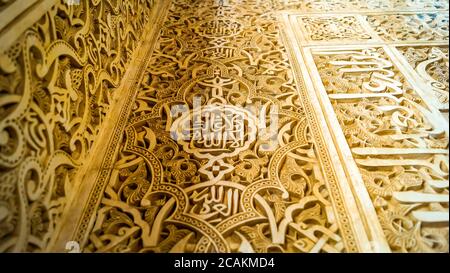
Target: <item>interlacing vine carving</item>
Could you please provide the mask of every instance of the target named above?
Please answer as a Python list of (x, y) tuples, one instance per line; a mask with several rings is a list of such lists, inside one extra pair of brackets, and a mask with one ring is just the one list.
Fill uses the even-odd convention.
[(0, 252), (30, 252), (63, 251), (65, 245), (84, 252), (251, 252), (350, 252), (373, 251), (413, 252), (449, 252), (449, 222), (448, 97), (448, 0), (162, 0), (157, 3), (153, 0), (0, 0), (0, 66)]
[(346, 11), (350, 12), (357, 11), (371, 11), (379, 9), (383, 11), (396, 9), (401, 10), (409, 9), (426, 10), (442, 9), (443, 10), (448, 9), (448, 0), (436, 0), (432, 1), (428, 0), (348, 0), (344, 1), (340, 0), (272, 0), (276, 8), (279, 9), (296, 10), (309, 12), (320, 11), (327, 11), (331, 12), (336, 11)]
[[(111, 104), (115, 90), (119, 85), (151, 12), (152, 0), (115, 1), (81, 0), (79, 5), (67, 5), (61, 0), (24, 32), (9, 50), (0, 53), (0, 236), (0, 251), (15, 252), (46, 251), (48, 244), (58, 225), (68, 197), (74, 188), (74, 178), (81, 165), (86, 160)], [(1, 1), (0, 7), (12, 1)]]
[(448, 14), (442, 13), (419, 13), (415, 14), (400, 14), (378, 15), (367, 15), (367, 21), (378, 35), (387, 41), (415, 41), (420, 40), (424, 41), (431, 40), (448, 40), (449, 26), (449, 19)]
[[(448, 169), (448, 136), (445, 132), (445, 126), (436, 116), (411, 87), (404, 77), (381, 48), (368, 48), (347, 50), (314, 50), (314, 58), (324, 86), (332, 103), (341, 126), (377, 212), (388, 242), (393, 251), (406, 252), (448, 252)], [(417, 62), (424, 61), (418, 58)]]
[(426, 86), (428, 92), (434, 100), (434, 104), (436, 108), (443, 112), (448, 112), (449, 106), (449, 72), (448, 74), (449, 66), (449, 52), (448, 47), (442, 46), (410, 46), (408, 47), (399, 47), (398, 49), (405, 57), (409, 63)]
[(336, 40), (340, 41), (351, 40), (368, 40), (372, 38), (364, 29), (358, 21), (356, 17), (352, 16), (331, 17), (319, 16), (315, 17), (301, 17), (300, 21), (305, 27), (310, 39), (316, 41), (331, 41)]
[[(349, 226), (345, 226), (345, 238), (339, 224), (343, 210), (338, 215), (332, 207), (329, 189), (324, 179), (318, 151), (295, 84), (287, 57), (280, 38), (278, 25), (270, 10), (269, 1), (238, 1), (227, 6), (215, 1), (175, 1), (172, 5), (142, 82), (120, 146), (120, 153), (103, 195), (93, 228), (84, 249), (88, 252), (329, 252), (356, 251)], [(235, 129), (226, 131), (230, 140), (223, 139), (217, 142), (202, 131), (195, 132), (196, 121), (205, 128), (212, 118), (214, 129), (218, 118)], [(266, 129), (273, 126), (272, 111), (277, 111), (275, 139), (254, 130), (262, 128), (258, 122), (263, 118)], [(195, 129), (174, 132), (190, 138), (176, 138), (170, 128), (189, 128), (192, 123)], [(188, 109), (179, 114), (172, 111), (172, 106)], [(221, 126), (215, 133), (223, 133)]]

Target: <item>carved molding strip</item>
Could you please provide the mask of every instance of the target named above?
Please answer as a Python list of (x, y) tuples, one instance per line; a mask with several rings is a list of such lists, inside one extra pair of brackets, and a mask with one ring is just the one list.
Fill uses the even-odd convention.
[(16, 0), (12, 1), (8, 1), (0, 8), (0, 12), (2, 19), (0, 22), (0, 39), (3, 41), (0, 45), (0, 52), (7, 51), (21, 35), (56, 4), (66, 0)]
[(40, 1), (38, 0), (2, 0), (4, 1), (0, 1), (0, 12), (2, 16), (2, 20), (0, 22), (0, 33), (3, 29), (3, 28), (16, 18), (31, 6)]

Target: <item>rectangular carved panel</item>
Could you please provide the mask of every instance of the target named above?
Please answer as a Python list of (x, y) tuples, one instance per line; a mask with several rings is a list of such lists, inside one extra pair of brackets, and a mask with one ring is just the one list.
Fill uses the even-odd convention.
[[(143, 79), (137, 92), (133, 110), (122, 133), (124, 139), (110, 142), (109, 147), (119, 147), (118, 157), (110, 164), (103, 165), (102, 169), (112, 169), (111, 174), (99, 177), (79, 224), (79, 228), (73, 239), (82, 243), (83, 251), (90, 252), (354, 252), (371, 250), (364, 233), (356, 233), (358, 213), (348, 208), (354, 207), (352, 196), (342, 194), (350, 189), (341, 189), (336, 170), (309, 97), (303, 85), (295, 81), (276, 17), (271, 12), (271, 1), (173, 1)], [(92, 229), (87, 228), (83, 223), (92, 223)]]
[(377, 15), (367, 15), (367, 21), (377, 34), (385, 41), (429, 41), (438, 40), (436, 41), (448, 40), (449, 22), (448, 13), (416, 13), (414, 14), (402, 13), (397, 14)]
[(440, 121), (427, 107), (387, 56), (382, 48), (344, 49), (326, 50), (316, 49), (312, 51), (317, 68), (353, 155), (376, 208), (387, 239), (394, 251), (411, 252), (448, 251), (448, 225), (440, 225), (448, 221), (448, 138)]
[(321, 15), (317, 16), (311, 15), (309, 16), (296, 16), (298, 26), (302, 28), (305, 40), (305, 41), (318, 42), (328, 42), (326, 43), (334, 42), (345, 43), (350, 41), (352, 42), (356, 41), (361, 42), (361, 41), (368, 42), (374, 39), (372, 36), (361, 23), (360, 21), (362, 17), (351, 15)]

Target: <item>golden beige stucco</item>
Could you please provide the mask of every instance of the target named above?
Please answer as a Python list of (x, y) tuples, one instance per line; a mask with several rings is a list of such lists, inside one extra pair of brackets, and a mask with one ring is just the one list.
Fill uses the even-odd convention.
[(0, 252), (352, 252), (448, 252), (448, 186), (448, 0), (346, 0), (137, 0), (127, 1), (5, 0), (0, 5)]

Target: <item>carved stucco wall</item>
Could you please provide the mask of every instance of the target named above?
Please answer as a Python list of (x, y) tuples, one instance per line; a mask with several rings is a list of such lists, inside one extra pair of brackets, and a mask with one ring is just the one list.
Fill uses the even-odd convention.
[(382, 6), (350, 10), (342, 14), (339, 9), (307, 15), (295, 12), (284, 16), (284, 21), (294, 37), (289, 45), (302, 48), (296, 52), (307, 65), (308, 73), (303, 74), (305, 78), (310, 78), (335, 138), (341, 154), (347, 172), (351, 174), (351, 182), (355, 188), (362, 185), (368, 191), (390, 249), (396, 252), (448, 252), (448, 168), (448, 13), (434, 8), (448, 8), (448, 3), (436, 1), (400, 1), (412, 6)]
[(68, 199), (79, 182), (76, 178), (78, 171), (89, 157), (91, 149), (114, 99), (115, 89), (119, 86), (149, 18), (153, 4), (153, 0), (117, 1), (80, 0), (79, 5), (69, 5), (62, 1), (16, 1), (0, 1), (0, 40), (2, 44), (0, 55), (0, 208), (0, 251), (46, 251), (50, 240), (56, 231)]
[[(67, 242), (74, 241), (86, 252), (438, 252), (448, 251), (448, 1), (405, 0), (345, 1), (247, 0), (105, 1), (83, 0), (76, 6), (56, 1), (16, 1), (0, 1), (0, 14), (9, 14), (0, 21), (0, 172), (0, 251), (64, 251)], [(177, 139), (169, 132), (173, 125), (183, 124), (196, 115), (195, 98), (200, 98), (201, 107), (209, 111), (222, 110), (224, 122), (231, 120), (241, 128), (232, 132), (242, 137), (238, 141), (221, 143), (219, 148), (205, 142)], [(261, 133), (261, 120), (265, 121), (264, 127), (271, 128), (275, 115), (277, 136), (273, 139)], [(189, 109), (184, 115), (177, 115), (170, 110), (175, 104)]]

